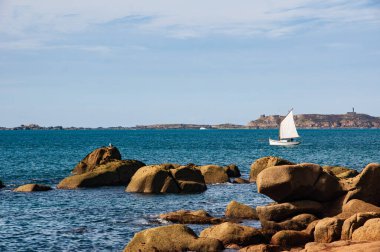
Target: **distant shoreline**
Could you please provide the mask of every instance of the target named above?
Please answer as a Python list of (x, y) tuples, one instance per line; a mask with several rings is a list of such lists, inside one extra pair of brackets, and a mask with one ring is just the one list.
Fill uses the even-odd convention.
[[(35, 124), (23, 125), (16, 127), (6, 128), (8, 127), (0, 127), (0, 130), (173, 130), (190, 129), (194, 130), (231, 129), (277, 129), (279, 126), (283, 116), (277, 115), (261, 115), (257, 120), (251, 121), (246, 125), (242, 125), (229, 123), (212, 125), (213, 124), (164, 124), (142, 125), (137, 125), (133, 127), (115, 126), (117, 127), (74, 127), (52, 126), (46, 127)], [(361, 114), (353, 112), (349, 112), (345, 114), (328, 115), (318, 114), (301, 114), (295, 116), (295, 122), (298, 129), (380, 129), (380, 117), (376, 117), (365, 114)]]

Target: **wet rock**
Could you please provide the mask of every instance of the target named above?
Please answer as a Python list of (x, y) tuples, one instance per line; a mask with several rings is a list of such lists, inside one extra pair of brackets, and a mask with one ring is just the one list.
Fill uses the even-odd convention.
[[(355, 230), (352, 235), (352, 240), (355, 241), (380, 241), (380, 218), (374, 218), (366, 221), (364, 225)], [(380, 251), (380, 246), (379, 249)]]
[(134, 160), (114, 160), (101, 165), (96, 166), (92, 171), (80, 174), (67, 177), (58, 184), (57, 188), (62, 189), (71, 189), (91, 187), (110, 186), (114, 186), (127, 185), (136, 171), (146, 165), (140, 161)]
[(276, 245), (264, 244), (256, 244), (258, 245), (253, 245), (245, 247), (239, 250), (239, 252), (280, 252), (280, 246)]
[(265, 169), (269, 167), (275, 166), (288, 165), (293, 165), (296, 163), (293, 163), (287, 160), (277, 157), (271, 156), (266, 156), (268, 157), (263, 157), (258, 159), (252, 163), (250, 172), (250, 176), (249, 178), (250, 182), (256, 182), (256, 179), (259, 173)]
[(229, 176), (228, 176), (226, 171), (223, 167), (215, 165), (207, 165), (203, 166), (199, 166), (195, 168), (199, 169), (204, 177), (206, 184), (210, 184), (223, 183), (229, 182)]
[(170, 169), (170, 171), (173, 177), (177, 183), (180, 189), (181, 193), (196, 193), (205, 191), (207, 188), (205, 181), (203, 176), (199, 170), (193, 167), (189, 166), (181, 166), (183, 167), (173, 168), (175, 169)]
[(380, 178), (380, 164), (372, 163), (367, 165), (361, 173), (353, 179), (352, 184), (353, 190), (348, 193), (345, 202), (347, 202), (353, 199), (359, 199), (377, 206), (380, 206), (380, 182), (379, 184)]
[(241, 175), (239, 168), (235, 164), (231, 164), (223, 167), (226, 172), (229, 178), (230, 177), (240, 177)]
[(125, 248), (123, 252), (134, 252), (138, 251), (142, 252), (161, 251), (220, 251), (223, 249), (223, 245), (219, 240), (211, 238), (198, 238), (194, 231), (184, 225), (178, 224), (173, 225), (153, 228), (136, 233), (132, 239)]
[(340, 239), (343, 222), (344, 220), (336, 218), (325, 218), (321, 220), (320, 220), (315, 227), (314, 235), (314, 239), (316, 242), (325, 243), (329, 243)]
[(341, 179), (351, 178), (356, 176), (360, 173), (358, 171), (346, 167), (336, 166), (324, 166), (322, 167), (325, 172), (335, 176), (336, 177), (340, 179)]
[(121, 155), (119, 151), (116, 147), (102, 147), (97, 149), (96, 149), (90, 153), (82, 160), (78, 163), (72, 171), (73, 174), (82, 174), (93, 170), (97, 165), (104, 164), (111, 161), (116, 160), (121, 160)]
[(280, 247), (284, 249), (288, 249), (294, 247), (303, 247), (304, 245), (312, 240), (309, 235), (304, 232), (300, 231), (288, 230), (283, 230), (278, 232), (273, 236), (271, 240), (271, 244), (280, 246)]
[(234, 179), (233, 179), (232, 183), (237, 184), (249, 184), (250, 183), (249, 180), (248, 180), (241, 178), (236, 178)]
[(180, 188), (171, 174), (170, 170), (166, 169), (159, 165), (154, 165), (152, 166), (146, 166), (139, 169), (133, 176), (131, 180), (126, 189), (127, 192), (152, 193), (180, 193)]
[(322, 251), (337, 252), (360, 252), (358, 251), (364, 252), (362, 251), (369, 252), (379, 252), (380, 243), (379, 241), (371, 242), (364, 242), (342, 241), (337, 241), (335, 242), (329, 243), (325, 243), (311, 242), (306, 244), (304, 249), (300, 251), (303, 252), (318, 252)]
[(340, 186), (338, 179), (331, 175), (324, 172), (320, 166), (315, 164), (301, 164), (297, 165), (287, 165), (270, 167), (262, 171), (257, 177), (257, 181), (258, 192), (266, 195), (278, 202), (282, 202), (300, 200), (313, 200), (321, 202), (333, 200), (343, 194), (344, 192)]
[(160, 214), (160, 218), (174, 223), (187, 224), (219, 224), (226, 221), (220, 218), (215, 218), (211, 216), (204, 210), (193, 211), (185, 210), (178, 210), (178, 211), (166, 213), (164, 214)]
[(14, 189), (14, 192), (31, 192), (44, 191), (48, 191), (53, 189), (50, 186), (37, 184), (27, 184), (25, 185), (19, 186), (18, 188)]
[(304, 201), (299, 201), (289, 202), (277, 204), (271, 204), (264, 206), (258, 206), (256, 209), (258, 215), (261, 221), (267, 220), (272, 221), (281, 221), (286, 219), (297, 215), (303, 213), (307, 213), (319, 216), (323, 210), (323, 205), (319, 202), (307, 200), (302, 200)]
[(0, 188), (6, 187), (5, 186), (1, 180), (0, 181)]
[(226, 246), (230, 244), (236, 244), (240, 246), (246, 246), (254, 244), (258, 244), (263, 243), (265, 239), (263, 235), (260, 231), (255, 228), (241, 225), (234, 223), (226, 222), (221, 224), (210, 227), (205, 229), (200, 233), (200, 237), (210, 238), (214, 238), (220, 240)]
[(299, 231), (303, 230), (308, 227), (308, 225), (318, 219), (318, 218), (311, 214), (302, 214), (295, 216), (290, 219), (282, 221), (283, 222), (266, 221), (266, 220), (261, 221), (262, 228), (267, 229), (280, 231), (281, 230), (295, 230)]
[(341, 235), (341, 239), (344, 240), (348, 240), (352, 239), (352, 235), (354, 231), (364, 225), (365, 222), (369, 220), (375, 218), (380, 218), (380, 212), (364, 212), (362, 213), (358, 213), (353, 215), (349, 218), (344, 221), (342, 228)]
[(258, 217), (255, 209), (249, 206), (243, 204), (236, 201), (231, 201), (227, 206), (225, 213), (225, 216), (229, 218), (236, 219), (258, 219)]

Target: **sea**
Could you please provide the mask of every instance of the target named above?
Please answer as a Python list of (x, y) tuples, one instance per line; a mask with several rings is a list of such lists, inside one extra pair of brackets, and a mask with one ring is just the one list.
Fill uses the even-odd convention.
[[(69, 175), (74, 166), (92, 150), (111, 143), (119, 149), (123, 159), (136, 159), (148, 164), (173, 163), (183, 164), (192, 163), (201, 165), (210, 164), (225, 165), (233, 163), (238, 165), (243, 178), (248, 178), (251, 163), (260, 157), (272, 155), (281, 157), (294, 162), (309, 162), (324, 165), (336, 165), (350, 167), (360, 171), (370, 162), (380, 162), (380, 129), (302, 129), (298, 131), (302, 137), (300, 145), (292, 147), (269, 146), (268, 137), (277, 137), (277, 130), (100, 130), (66, 131), (0, 131), (0, 178), (7, 187), (0, 190), (0, 251), (122, 251), (136, 232), (149, 228), (170, 224), (159, 219), (158, 214), (183, 209), (193, 210), (204, 209), (214, 216), (222, 217), (227, 205), (232, 199), (254, 207), (272, 202), (268, 197), (257, 193), (256, 184), (223, 184), (209, 185), (206, 192), (198, 194), (168, 194), (154, 195), (127, 193), (123, 186), (73, 190), (59, 190), (55, 188), (61, 179)], [(13, 188), (27, 183), (40, 183), (52, 186), (54, 190), (46, 192), (24, 193), (11, 192)], [(198, 234), (206, 225), (189, 225)], [(258, 221), (244, 221), (244, 225), (259, 227)]]

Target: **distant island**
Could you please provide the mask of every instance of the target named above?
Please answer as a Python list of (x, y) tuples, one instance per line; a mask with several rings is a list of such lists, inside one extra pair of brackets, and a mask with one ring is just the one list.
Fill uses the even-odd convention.
[[(242, 129), (269, 129), (278, 128), (280, 123), (284, 116), (276, 115), (261, 115), (257, 120), (251, 121), (246, 125), (232, 124), (230, 123), (213, 125), (205, 124), (165, 124), (143, 125), (137, 125), (133, 127), (115, 126), (117, 127), (98, 127), (94, 128), (82, 127), (69, 127), (55, 126), (45, 127), (35, 124), (23, 125), (12, 128), (0, 127), (0, 130), (131, 130), (164, 129)], [(376, 117), (365, 114), (357, 113), (353, 111), (345, 114), (300, 114), (294, 116), (295, 122), (298, 128), (312, 129), (327, 128), (380, 128), (380, 117)]]

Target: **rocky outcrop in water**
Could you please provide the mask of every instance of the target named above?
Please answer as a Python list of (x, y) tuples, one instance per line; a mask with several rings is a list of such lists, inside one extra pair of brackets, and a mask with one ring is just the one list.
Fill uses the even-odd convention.
[(249, 206), (243, 204), (236, 201), (232, 201), (226, 206), (225, 216), (232, 219), (258, 219), (258, 217), (257, 213), (255, 209)]
[(48, 191), (53, 189), (49, 186), (37, 184), (27, 184), (25, 185), (20, 186), (15, 189), (14, 188), (14, 192), (31, 192), (44, 191)]
[(62, 189), (72, 189), (90, 187), (111, 186), (115, 186), (128, 185), (132, 177), (141, 167), (145, 166), (145, 164), (139, 161), (135, 160), (114, 160), (104, 164), (98, 165), (90, 171), (83, 173), (67, 177), (58, 184), (57, 188)]
[(206, 184), (210, 184), (225, 183), (230, 181), (227, 173), (227, 169), (226, 169), (223, 167), (216, 165), (206, 165), (202, 166), (198, 166), (195, 168), (199, 169), (204, 177)]
[(166, 213), (164, 214), (160, 214), (160, 218), (174, 223), (187, 224), (218, 224), (226, 221), (226, 220), (219, 218), (212, 217), (211, 215), (204, 210), (191, 211), (187, 210), (178, 210), (178, 211)]
[(96, 166), (107, 163), (108, 162), (116, 160), (121, 160), (121, 155), (119, 151), (116, 147), (111, 146), (109, 147), (102, 147), (95, 150), (90, 153), (82, 160), (78, 163), (72, 171), (73, 174), (81, 174), (94, 170)]
[(259, 173), (263, 171), (264, 169), (275, 166), (288, 165), (294, 165), (295, 163), (289, 161), (278, 157), (270, 156), (266, 156), (268, 157), (263, 157), (258, 159), (252, 163), (250, 171), (250, 174), (249, 178), (250, 182), (256, 182), (257, 177)]

